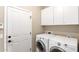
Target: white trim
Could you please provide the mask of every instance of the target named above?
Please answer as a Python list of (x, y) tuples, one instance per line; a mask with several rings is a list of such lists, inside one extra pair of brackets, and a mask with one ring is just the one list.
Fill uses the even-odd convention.
[(6, 46), (6, 21), (7, 17), (6, 16), (7, 12), (6, 14), (7, 8), (6, 6), (4, 9), (4, 26), (3, 24), (4, 28), (4, 51), (5, 53), (7, 49)]
[(17, 6), (6, 6), (8, 7), (17, 9), (23, 11), (23, 12), (27, 12), (31, 15), (32, 15), (32, 11), (25, 9), (22, 8)]

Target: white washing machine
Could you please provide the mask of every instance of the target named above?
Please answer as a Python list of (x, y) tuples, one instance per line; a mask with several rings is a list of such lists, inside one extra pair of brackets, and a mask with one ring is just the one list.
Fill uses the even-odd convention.
[(51, 34), (39, 34), (37, 35), (36, 36), (36, 51), (39, 52), (48, 52), (49, 50), (49, 42), (50, 38), (48, 37), (52, 36), (53, 38), (53, 35)]
[(70, 38), (62, 36), (54, 36), (56, 37), (51, 37), (53, 38), (49, 40), (49, 51), (52, 52), (77, 52), (77, 39), (75, 38)]

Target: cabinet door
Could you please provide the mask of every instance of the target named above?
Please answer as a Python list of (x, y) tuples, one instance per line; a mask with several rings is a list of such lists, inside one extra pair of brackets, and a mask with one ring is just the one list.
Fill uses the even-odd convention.
[(41, 11), (41, 25), (53, 25), (53, 7), (49, 7), (44, 9)]
[(66, 6), (68, 7), (64, 7), (64, 24), (78, 24), (78, 7), (76, 6), (68, 6), (70, 7)]
[(63, 7), (54, 7), (54, 25), (59, 25), (63, 24)]

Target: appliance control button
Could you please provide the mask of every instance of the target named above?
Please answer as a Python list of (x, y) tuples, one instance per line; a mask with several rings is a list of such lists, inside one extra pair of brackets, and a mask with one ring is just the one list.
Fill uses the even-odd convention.
[(42, 39), (44, 39), (43, 37)]
[(63, 45), (67, 47), (67, 44), (65, 44)]
[(41, 37), (40, 38), (41, 40)]
[(60, 46), (62, 45), (58, 42), (57, 45)]

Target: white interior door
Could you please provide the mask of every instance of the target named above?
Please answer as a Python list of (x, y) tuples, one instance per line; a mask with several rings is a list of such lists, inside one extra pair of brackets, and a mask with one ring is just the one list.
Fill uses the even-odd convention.
[(6, 47), (8, 51), (15, 52), (27, 52), (31, 51), (32, 45), (31, 46), (32, 40), (32, 34), (31, 36), (32, 30), (32, 23), (31, 25), (32, 22), (31, 17), (31, 13), (27, 12), (24, 11), (17, 8), (11, 7), (7, 7), (6, 11), (7, 9), (6, 13), (7, 11), (6, 15), (7, 13), (6, 17), (7, 15), (6, 24), (7, 22), (6, 26), (7, 24), (6, 29), (6, 33), (7, 31), (6, 36), (7, 36), (6, 41), (7, 42), (6, 45), (8, 47)]

